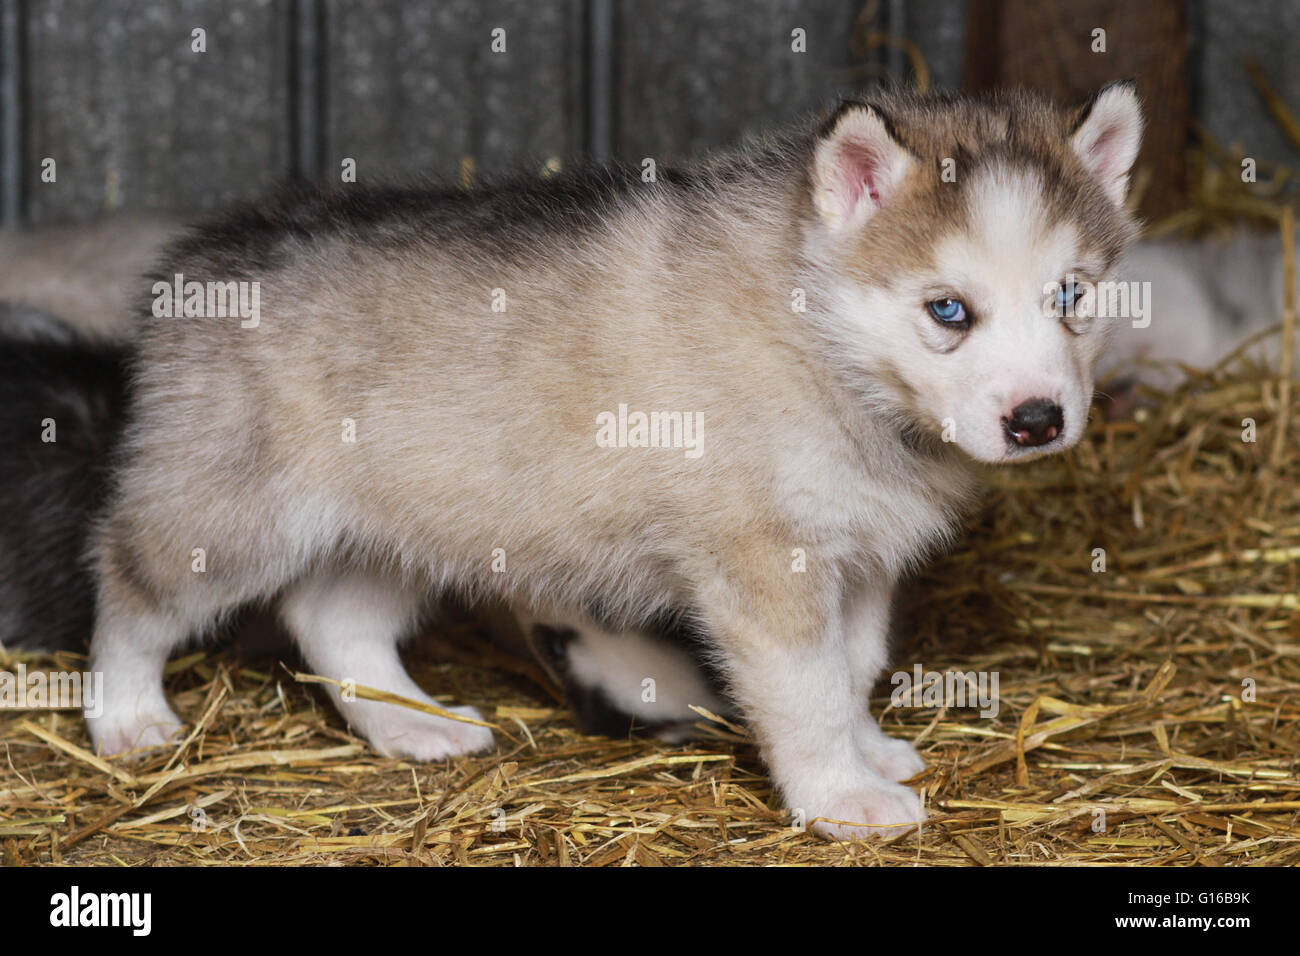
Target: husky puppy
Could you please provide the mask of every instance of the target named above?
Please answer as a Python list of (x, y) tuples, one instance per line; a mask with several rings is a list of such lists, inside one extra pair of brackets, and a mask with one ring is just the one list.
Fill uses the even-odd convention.
[(109, 454), (119, 434), (125, 403), (125, 356), (123, 348), (82, 336), (65, 323), (37, 309), (0, 302), (0, 449), (0, 641), (2, 645), (44, 650), (84, 649), (91, 632), (94, 608), (94, 582), (84, 556), (90, 516), (105, 498)]
[[(1212, 236), (1194, 240), (1166, 239), (1136, 243), (1115, 274), (1136, 289), (1146, 289), (1145, 315), (1139, 320), (1116, 322), (1113, 338), (1099, 367), (1099, 374), (1126, 373), (1132, 381), (1160, 390), (1171, 390), (1183, 380), (1183, 373), (1170, 360), (1207, 369), (1244, 340), (1278, 323), (1283, 313), (1284, 257), (1280, 236), (1275, 230), (1261, 234), (1238, 229), (1224, 237)], [(1267, 338), (1246, 353), (1259, 361), (1277, 360), (1281, 353), (1278, 338)]]
[(120, 341), (131, 336), (132, 310), (140, 276), (153, 265), (163, 245), (180, 231), (180, 220), (121, 212), (84, 223), (47, 225), (19, 231), (0, 230), (0, 300), (57, 315), (66, 325), (100, 341)]
[(585, 733), (619, 737), (648, 733), (669, 743), (682, 743), (695, 736), (695, 723), (701, 716), (693, 707), (700, 707), (715, 714), (732, 715), (725, 693), (725, 681), (711, 664), (707, 650), (700, 637), (680, 621), (617, 632), (602, 628), (585, 618), (562, 620), (554, 616), (543, 624), (522, 611), (515, 616), (522, 638), (517, 651), (530, 654), (554, 683), (562, 689), (577, 726)]
[[(868, 694), (883, 665), (891, 591), (898, 576), (950, 537), (976, 487), (975, 462), (1021, 462), (1070, 447), (1083, 432), (1105, 328), (1082, 310), (1061, 319), (1051, 305), (1075, 297), (1066, 277), (1104, 277), (1136, 232), (1122, 201), (1140, 137), (1141, 111), (1131, 86), (1115, 85), (1070, 111), (1018, 92), (979, 99), (899, 93), (845, 102), (822, 121), (645, 182), (638, 170), (611, 165), (469, 191), (362, 187), (289, 191), (201, 226), (165, 253), (139, 340), (128, 420), (110, 499), (97, 520), (92, 546), (99, 586), (91, 665), (105, 674), (103, 715), (89, 722), (94, 743), (107, 755), (165, 744), (182, 724), (163, 696), (162, 671), (171, 652), (241, 604), (275, 599), (306, 660), (319, 674), (430, 702), (401, 666), (396, 648), (430, 593), (500, 598), (541, 622), (594, 615), (615, 632), (684, 608), (756, 738), (783, 801), (823, 833), (855, 837), (924, 819), (918, 795), (900, 783), (924, 765), (907, 743), (886, 737), (867, 711)], [(341, 713), (381, 752), (425, 761), (489, 748), (493, 737), (467, 706), (451, 719), (333, 693)], [(254, 321), (210, 315), (211, 290), (255, 283), (261, 311)]]

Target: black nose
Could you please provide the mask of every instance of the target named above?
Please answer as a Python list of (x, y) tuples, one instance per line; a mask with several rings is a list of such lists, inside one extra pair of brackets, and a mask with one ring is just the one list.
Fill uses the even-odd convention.
[(1022, 446), (1034, 447), (1043, 445), (1053, 441), (1059, 436), (1063, 428), (1063, 416), (1060, 407), (1048, 399), (1037, 398), (1022, 403), (1013, 410), (1010, 418), (1005, 420), (1007, 432), (1015, 443)]

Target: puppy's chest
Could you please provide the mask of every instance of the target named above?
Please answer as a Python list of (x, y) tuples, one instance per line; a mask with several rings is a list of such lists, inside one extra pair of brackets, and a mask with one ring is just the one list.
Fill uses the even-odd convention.
[(783, 499), (781, 503), (794, 527), (800, 529), (811, 545), (838, 561), (879, 564), (894, 574), (905, 569), (952, 535), (976, 487), (972, 473), (958, 462), (916, 453), (901, 445), (884, 447), (864, 459), (846, 449), (824, 450), (821, 455), (791, 456), (782, 466)]

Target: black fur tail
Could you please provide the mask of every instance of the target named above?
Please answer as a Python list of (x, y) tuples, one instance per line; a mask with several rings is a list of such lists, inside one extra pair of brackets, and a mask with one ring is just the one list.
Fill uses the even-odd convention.
[(126, 385), (126, 348), (86, 339), (64, 323), (36, 310), (0, 302), (0, 644), (29, 649), (85, 649), (94, 620), (94, 583), (85, 556), (89, 524), (107, 489), (109, 456), (122, 428)]

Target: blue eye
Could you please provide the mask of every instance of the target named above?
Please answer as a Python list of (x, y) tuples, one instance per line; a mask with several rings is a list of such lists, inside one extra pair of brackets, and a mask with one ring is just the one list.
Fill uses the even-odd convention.
[(932, 316), (942, 324), (951, 325), (961, 325), (967, 321), (967, 312), (965, 306), (960, 300), (949, 298), (941, 298), (928, 303), (928, 309)]
[(1072, 282), (1062, 282), (1058, 288), (1056, 295), (1056, 307), (1058, 314), (1066, 314), (1071, 312), (1082, 297), (1084, 291), (1082, 287)]

